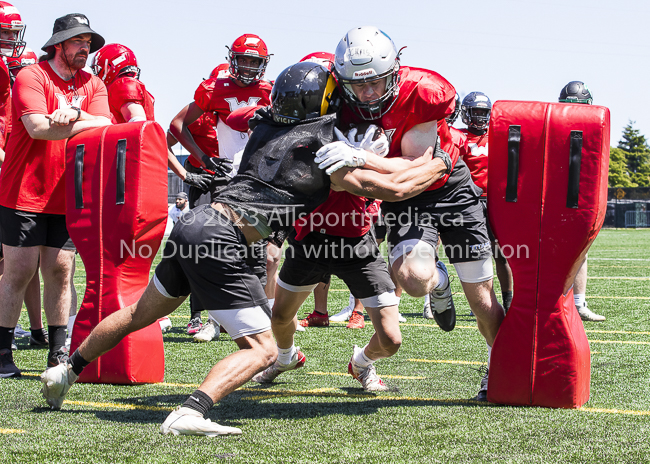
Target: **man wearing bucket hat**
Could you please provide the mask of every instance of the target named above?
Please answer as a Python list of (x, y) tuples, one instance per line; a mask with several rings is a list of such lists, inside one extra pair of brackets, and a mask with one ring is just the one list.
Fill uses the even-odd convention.
[(18, 321), (26, 287), (40, 265), (44, 286), (44, 309), (48, 320), (49, 342), (48, 367), (55, 366), (66, 357), (65, 350), (66, 327), (71, 300), (70, 284), (71, 272), (74, 261), (74, 247), (66, 229), (65, 216), (65, 149), (66, 139), (84, 130), (112, 124), (105, 84), (97, 77), (83, 70), (89, 55), (104, 46), (104, 39), (91, 28), (87, 17), (82, 14), (69, 14), (55, 20), (52, 38), (41, 48), (48, 54), (40, 63), (26, 68), (19, 74), (14, 85), (12, 97), (14, 120), (12, 135), (6, 148), (6, 156), (0, 176), (0, 229), (3, 239), (5, 259), (5, 273), (0, 283), (0, 377), (19, 377), (20, 371), (13, 362), (10, 346), (13, 329)]

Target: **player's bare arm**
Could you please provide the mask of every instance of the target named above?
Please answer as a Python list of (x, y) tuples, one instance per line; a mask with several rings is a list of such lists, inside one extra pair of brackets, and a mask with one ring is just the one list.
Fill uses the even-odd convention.
[(188, 127), (198, 119), (204, 112), (195, 102), (191, 102), (178, 113), (171, 122), (169, 131), (182, 146), (198, 161), (204, 166), (203, 158), (207, 158), (207, 156), (196, 143)]
[(384, 158), (372, 153), (367, 154), (365, 167), (380, 172), (395, 172), (412, 167), (414, 161), (423, 156), (429, 148), (435, 147), (437, 139), (437, 121), (429, 121), (415, 126), (405, 133), (401, 142), (401, 147), (402, 157), (392, 158)]
[(120, 109), (120, 111), (126, 121), (131, 122), (135, 122), (146, 121), (147, 119), (145, 111), (142, 105), (138, 103), (132, 102), (126, 102)]
[(392, 173), (379, 173), (372, 170), (358, 168), (354, 169), (350, 168), (339, 169), (331, 175), (332, 189), (337, 190), (346, 190), (356, 195), (389, 201), (401, 201), (417, 195), (425, 190), (447, 172), (447, 165), (439, 158), (432, 159), (434, 149), (430, 146), (418, 159), (414, 161), (410, 168)]
[[(33, 139), (48, 140), (61, 140), (66, 139), (88, 129), (110, 125), (112, 124), (108, 118), (101, 116), (94, 116), (84, 111), (71, 108), (57, 110), (50, 115), (36, 114), (30, 114), (22, 116), (21, 119), (28, 133)], [(79, 113), (79, 119), (76, 118)]]

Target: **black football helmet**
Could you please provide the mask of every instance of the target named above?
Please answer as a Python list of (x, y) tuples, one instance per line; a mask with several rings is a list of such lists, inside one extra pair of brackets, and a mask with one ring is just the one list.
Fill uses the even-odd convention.
[(302, 120), (316, 118), (335, 111), (338, 107), (339, 99), (336, 83), (330, 71), (321, 65), (313, 62), (299, 62), (283, 70), (275, 81), (271, 94), (273, 119), (277, 122), (285, 124), (293, 124)]
[(460, 113), (461, 109), (461, 102), (460, 97), (458, 93), (456, 93), (455, 100), (455, 108), (452, 114), (449, 115), (445, 118), (448, 125), (451, 126), (454, 124), (458, 117)]
[(559, 98), (559, 102), (572, 103), (593, 104), (593, 98), (591, 93), (587, 86), (582, 81), (572, 81), (562, 88)]
[(461, 121), (470, 128), (478, 130), (486, 130), (489, 125), (491, 111), (492, 105), (490, 99), (483, 92), (470, 92), (463, 100), (461, 106)]

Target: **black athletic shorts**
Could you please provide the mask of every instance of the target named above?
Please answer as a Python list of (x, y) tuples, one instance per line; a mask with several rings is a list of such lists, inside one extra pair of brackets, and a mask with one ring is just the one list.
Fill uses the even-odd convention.
[(281, 269), (279, 277), (282, 282), (294, 286), (307, 286), (325, 282), (329, 275), (335, 275), (342, 279), (356, 298), (361, 299), (378, 296), (384, 293), (393, 291), (395, 287), (390, 277), (386, 263), (380, 253), (374, 237), (369, 233), (357, 238), (336, 237), (311, 231), (302, 241), (295, 240), (295, 230), (287, 240), (288, 246), (285, 252), (285, 260)]
[(487, 197), (485, 197), (481, 196), (480, 201), (482, 205), (484, 210), (484, 214), (486, 218), (486, 223), (488, 235), (491, 242), (495, 242), (495, 237), (491, 228), (487, 209)]
[(155, 276), (170, 296), (175, 297), (186, 296), (191, 293), (198, 299), (201, 307), (207, 310), (239, 309), (262, 306), (270, 317), (270, 311), (261, 281), (248, 263), (250, 249), (242, 232), (226, 217), (208, 205), (202, 205), (184, 214), (173, 228), (163, 252), (163, 257), (155, 271)]
[(67, 230), (65, 215), (27, 212), (0, 206), (0, 234), (3, 244), (15, 247), (22, 247), (45, 246), (67, 250), (76, 250)]
[(458, 206), (451, 203), (440, 204), (417, 200), (420, 195), (400, 203), (403, 207), (398, 211), (393, 208), (392, 215), (385, 212), (385, 220), (388, 227), (388, 239), (389, 253), (398, 243), (408, 240), (416, 240), (423, 241), (429, 244), (435, 249), (440, 235), (445, 253), (451, 263), (469, 262), (482, 260), (491, 256), (491, 248), (487, 228), (487, 221), (484, 208), (479, 199), (480, 191), (473, 183), (467, 183), (455, 191), (460, 200)]

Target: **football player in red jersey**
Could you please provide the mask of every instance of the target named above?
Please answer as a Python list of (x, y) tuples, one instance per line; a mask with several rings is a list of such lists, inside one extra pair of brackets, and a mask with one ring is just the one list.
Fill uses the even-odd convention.
[[(463, 131), (466, 136), (466, 142), (461, 151), (462, 158), (468, 166), (474, 183), (483, 190), (480, 199), (486, 209), (485, 213), (487, 218), (488, 131), (492, 104), (488, 96), (481, 92), (470, 92), (463, 100), (461, 107), (461, 120), (468, 128)], [(512, 272), (506, 260), (493, 235), (488, 221), (488, 231), (492, 246), (493, 255), (496, 265), (497, 275), (501, 287), (503, 306), (506, 312), (511, 305), (513, 294), (513, 283)]]
[[(454, 110), (455, 88), (439, 74), (429, 70), (400, 66), (399, 54), (392, 40), (376, 27), (359, 27), (349, 31), (337, 46), (334, 72), (346, 104), (341, 116), (344, 121), (376, 120), (389, 136), (390, 148), (388, 156), (383, 158), (350, 145), (349, 141), (334, 142), (320, 150), (321, 167), (330, 172), (344, 166), (361, 166), (381, 172), (395, 172), (410, 166), (430, 147), (438, 145), (449, 157), (433, 158), (433, 163), (446, 162), (447, 174), (430, 186), (428, 190), (408, 200), (382, 203), (388, 230), (388, 240), (393, 278), (409, 294), (419, 298), (429, 293), (435, 320), (444, 331), (453, 330), (456, 319), (448, 273), (443, 263), (436, 258), (436, 246), (440, 234), (450, 261), (455, 267), (471, 309), (476, 316), (479, 330), (486, 340), (488, 347), (488, 366), (492, 343), (505, 314), (494, 293), (490, 243), (483, 208), (479, 200), (480, 191), (472, 181), (466, 165), (459, 157), (458, 147), (454, 144), (445, 119)], [(487, 374), (482, 380), (477, 400), (487, 400)]]
[(103, 46), (95, 55), (92, 67), (93, 71), (105, 84), (108, 90), (110, 110), (115, 124), (130, 122), (136, 122), (149, 120), (154, 122), (154, 105), (155, 101), (152, 95), (147, 91), (145, 86), (139, 79), (141, 71), (138, 65), (136, 56), (132, 50), (121, 44), (114, 43)]
[[(606, 320), (605, 316), (596, 314), (588, 308), (586, 300), (586, 290), (588, 266), (587, 263), (587, 256), (585, 256), (585, 260), (576, 275), (574, 282), (574, 302), (580, 316), (583, 321), (601, 322)], [(589, 104), (593, 104), (593, 98), (591, 93), (587, 86), (581, 81), (571, 81), (562, 88), (558, 101), (564, 103)]]

